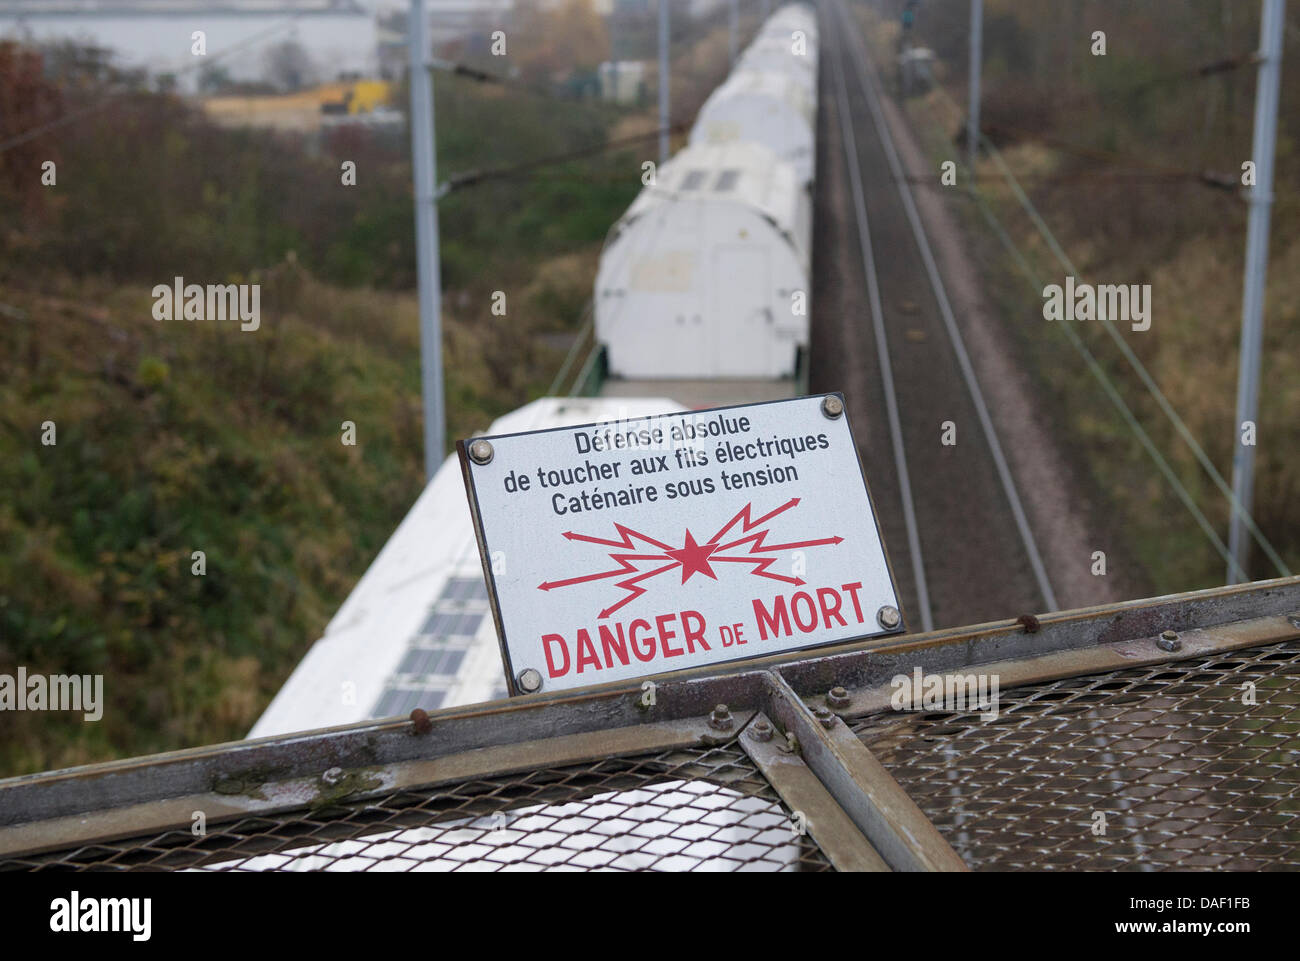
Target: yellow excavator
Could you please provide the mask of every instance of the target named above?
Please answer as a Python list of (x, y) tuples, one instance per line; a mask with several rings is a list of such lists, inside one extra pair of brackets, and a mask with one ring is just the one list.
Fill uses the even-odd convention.
[(343, 84), (331, 84), (321, 90), (328, 91), (328, 99), (322, 98), (320, 108), (322, 113), (336, 115), (353, 115), (370, 113), (390, 100), (391, 85), (385, 81), (367, 80), (358, 80)]

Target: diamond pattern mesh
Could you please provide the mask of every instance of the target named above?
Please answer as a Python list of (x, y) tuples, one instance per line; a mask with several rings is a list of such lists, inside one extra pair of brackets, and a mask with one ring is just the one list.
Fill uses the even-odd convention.
[(634, 870), (711, 871), (832, 870), (830, 863), (810, 839), (795, 832), (789, 810), (747, 756), (734, 744), (721, 747), (690, 749), (467, 781), (430, 790), (400, 792), (371, 800), (211, 826), (205, 838), (184, 830), (0, 862), (5, 869), (145, 870), (186, 869), (229, 871), (294, 870), (386, 871)]
[(1279, 870), (1300, 868), (1300, 640), (1280, 644), (1175, 663), (1043, 683), (1001, 692), (997, 719), (985, 722), (980, 713), (883, 713), (856, 720), (852, 728), (908, 792), (972, 869), (1097, 870)]

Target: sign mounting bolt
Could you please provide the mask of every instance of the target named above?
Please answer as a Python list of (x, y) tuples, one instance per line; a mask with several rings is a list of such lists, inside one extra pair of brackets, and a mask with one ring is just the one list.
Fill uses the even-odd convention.
[(842, 708), (847, 707), (850, 702), (849, 694), (845, 688), (841, 686), (836, 686), (829, 691), (827, 697), (827, 701), (830, 706), (834, 708)]
[(1177, 632), (1171, 630), (1167, 630), (1162, 633), (1157, 641), (1157, 646), (1162, 650), (1168, 652), (1176, 652), (1182, 648), (1182, 643)]
[(413, 733), (421, 735), (427, 734), (433, 729), (433, 723), (424, 709), (416, 708), (411, 712), (410, 717), (413, 727)]
[(543, 681), (542, 676), (537, 669), (528, 668), (521, 671), (517, 677), (518, 686), (525, 693), (531, 694), (540, 691), (543, 685)]
[(486, 465), (493, 459), (494, 453), (494, 449), (491, 443), (486, 440), (480, 439), (472, 442), (469, 446), (469, 454), (471, 459), (476, 463), (480, 465)]
[(733, 718), (726, 704), (717, 704), (711, 714), (709, 722), (710, 726), (716, 730), (729, 730), (733, 725)]
[(838, 397), (833, 395), (829, 395), (824, 398), (821, 407), (822, 411), (825, 416), (830, 419), (834, 419), (839, 417), (843, 414), (844, 408), (843, 401)]
[(891, 605), (885, 605), (880, 608), (877, 613), (877, 622), (886, 630), (895, 630), (901, 625), (901, 615), (898, 609)]

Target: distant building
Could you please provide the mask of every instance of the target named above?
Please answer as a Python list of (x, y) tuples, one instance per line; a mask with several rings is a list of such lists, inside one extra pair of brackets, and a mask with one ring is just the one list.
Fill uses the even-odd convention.
[(598, 75), (601, 99), (626, 104), (635, 104), (643, 101), (647, 94), (646, 73), (646, 64), (641, 61), (624, 61), (602, 62), (598, 68)]
[[(113, 50), (116, 65), (124, 69), (142, 69), (157, 78), (173, 78), (178, 90), (197, 92), (202, 74), (218, 67), (224, 76), (237, 83), (259, 82), (266, 76), (268, 51), (290, 39), (303, 47), (316, 75), (313, 80), (333, 80), (343, 71), (372, 76), (377, 68), (377, 29), (373, 15), (355, 0), (0, 0), (0, 38), (36, 43), (72, 42)], [(195, 53), (196, 31), (202, 31), (205, 54)]]
[(366, 13), (366, 7), (357, 0), (0, 0), (0, 15), (39, 15), (43, 16), (68, 15), (103, 16), (144, 15), (181, 15), (190, 16), (216, 13), (249, 15), (260, 14), (280, 15), (334, 13)]
[(97, 17), (118, 16), (139, 16), (143, 14), (173, 14), (238, 13), (247, 14), (266, 13), (283, 15), (293, 13), (365, 13), (365, 7), (356, 0), (0, 0), (0, 14), (41, 14), (45, 16), (74, 16), (79, 13)]

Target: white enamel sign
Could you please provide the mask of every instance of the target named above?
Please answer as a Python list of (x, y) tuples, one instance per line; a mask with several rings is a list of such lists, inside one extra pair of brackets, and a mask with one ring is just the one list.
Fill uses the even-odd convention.
[(841, 397), (830, 395), (473, 439), (458, 445), (511, 691), (517, 694), (559, 690), (645, 676), (902, 630), (897, 595)]

